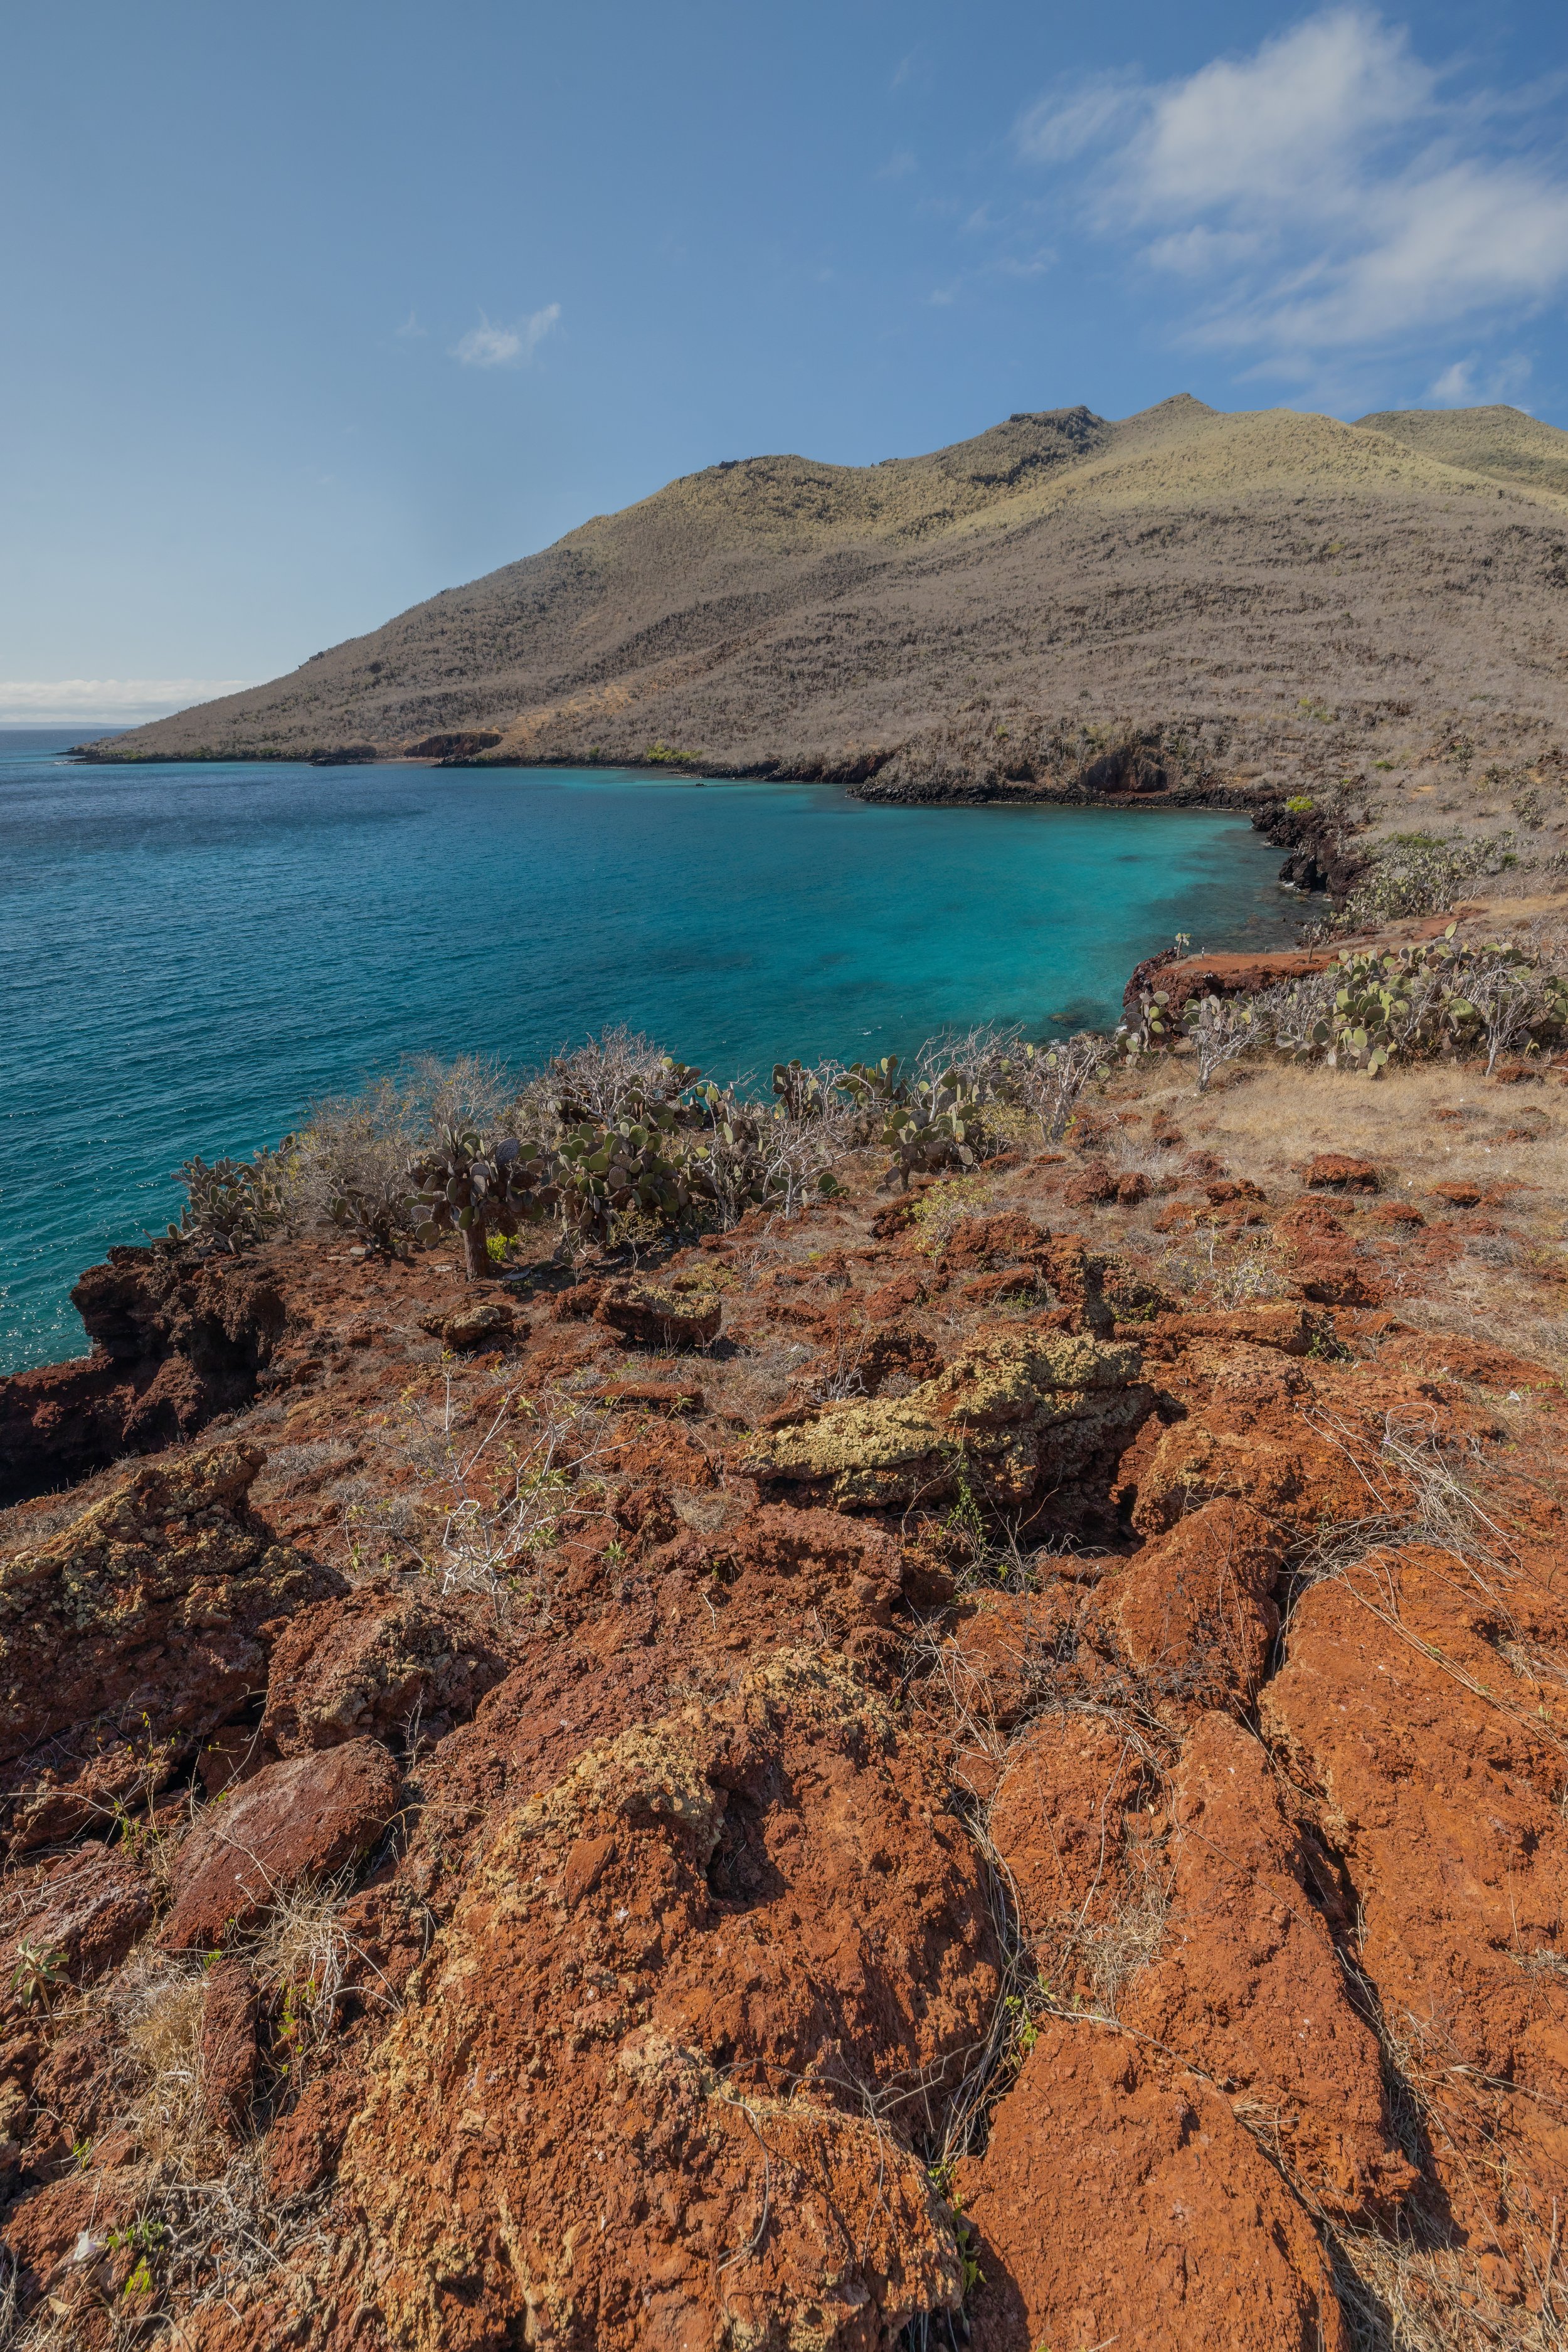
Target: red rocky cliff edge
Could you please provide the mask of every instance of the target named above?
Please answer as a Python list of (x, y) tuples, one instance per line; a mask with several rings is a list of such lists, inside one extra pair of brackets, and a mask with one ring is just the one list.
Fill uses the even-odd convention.
[(125, 1255), (86, 1282), (97, 1357), (0, 1388), (0, 1421), (35, 1492), (0, 1517), (0, 2184), (11, 2342), (32, 2352), (163, 2343), (183, 2352), (643, 2352), (648, 2346), (800, 2352), (1220, 2345), (1269, 2352), (1482, 2343), (1542, 2352), (1568, 2328), (1559, 2252), (1568, 2171), (1568, 1629), (1550, 1268), (1532, 1274), (1530, 1178), (1509, 1179), (1497, 1113), (1485, 1185), (1449, 1141), (1397, 1162), (1371, 1132), (1268, 1135), (1222, 1099), (1144, 1102), (1132, 1081), (1064, 1146), (896, 1203), (853, 1192), (787, 1223), (758, 1215), (657, 1265), (525, 1259), (475, 1297), (439, 1253), (381, 1261), (309, 1239), (220, 1265)]

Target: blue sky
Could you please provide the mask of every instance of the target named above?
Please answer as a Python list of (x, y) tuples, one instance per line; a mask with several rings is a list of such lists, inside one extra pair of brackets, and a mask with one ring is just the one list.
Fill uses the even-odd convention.
[(264, 677), (714, 460), (779, 449), (853, 463), (942, 446), (1019, 410), (1082, 403), (1114, 417), (1184, 389), (1221, 407), (1369, 408), (1506, 399), (1568, 425), (1568, 16), (1558, 5), (1307, 10), (1246, 5), (1020, 6), (1005, 0), (793, 0), (790, 5), (396, 0), (52, 1), (0, 16), (0, 720), (133, 715)]

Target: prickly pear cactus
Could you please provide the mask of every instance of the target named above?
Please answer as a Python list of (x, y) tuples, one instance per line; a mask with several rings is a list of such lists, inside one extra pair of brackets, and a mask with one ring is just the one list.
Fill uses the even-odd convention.
[(560, 1195), (567, 1223), (581, 1234), (605, 1237), (613, 1215), (637, 1210), (666, 1225), (679, 1225), (698, 1199), (710, 1194), (710, 1181), (690, 1148), (684, 1118), (676, 1107), (642, 1098), (623, 1118), (610, 1124), (584, 1123), (571, 1129), (560, 1145)]
[(933, 1080), (919, 1082), (887, 1115), (880, 1138), (892, 1155), (892, 1169), (907, 1190), (912, 1175), (950, 1168), (971, 1168), (983, 1156), (986, 1142), (981, 1118), (981, 1105), (976, 1090), (951, 1069)]
[(449, 1231), (462, 1236), (466, 1278), (475, 1279), (485, 1270), (487, 1234), (514, 1235), (524, 1223), (539, 1223), (562, 1198), (553, 1155), (512, 1137), (488, 1141), (476, 1132), (447, 1128), (437, 1144), (409, 1166), (414, 1204), (423, 1214), (416, 1230), (418, 1239), (430, 1243)]
[(228, 1255), (259, 1243), (286, 1223), (288, 1172), (295, 1138), (287, 1136), (275, 1152), (262, 1149), (247, 1162), (224, 1156), (209, 1166), (198, 1156), (181, 1165), (174, 1174), (186, 1188), (187, 1199), (177, 1222), (170, 1223), (166, 1232), (171, 1241), (199, 1244)]

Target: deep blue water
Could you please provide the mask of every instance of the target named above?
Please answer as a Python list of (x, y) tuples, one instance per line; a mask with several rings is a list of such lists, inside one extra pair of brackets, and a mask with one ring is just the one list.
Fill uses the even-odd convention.
[(191, 1153), (247, 1152), (296, 1124), (310, 1095), (345, 1087), (410, 1052), (497, 1051), (521, 1065), (623, 1018), (717, 1076), (760, 1069), (792, 1053), (860, 1058), (909, 1048), (948, 1024), (1021, 1019), (1035, 1034), (1112, 1020), (1130, 966), (1184, 929), (1208, 947), (1282, 940), (1289, 921), (1273, 852), (1240, 820), (1203, 813), (870, 809), (832, 786), (709, 782), (605, 772), (236, 766), (82, 769), (58, 756), (72, 737), (9, 731), (0, 747), (0, 1370), (81, 1353), (84, 1339), (67, 1291), (108, 1244), (163, 1229), (179, 1197), (170, 1171)]

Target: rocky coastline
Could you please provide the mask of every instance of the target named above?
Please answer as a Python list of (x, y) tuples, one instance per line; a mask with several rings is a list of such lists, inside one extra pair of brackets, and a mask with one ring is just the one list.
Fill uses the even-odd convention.
[(675, 2341), (884, 2352), (961, 2341), (1003, 2352), (1051, 2344), (1549, 2347), (1568, 2318), (1555, 2267), (1568, 2042), (1568, 1729), (1560, 1166), (1567, 1101), (1559, 1068), (1426, 1066), (1365, 1079), (1236, 1065), (1200, 1095), (1181, 1060), (1121, 1067), (1056, 1145), (1026, 1131), (972, 1171), (889, 1192), (869, 1159), (830, 1199), (644, 1252), (528, 1242), (472, 1283), (450, 1241), (379, 1252), (328, 1230), (240, 1246), (119, 1250), (77, 1286), (93, 1357), (0, 1381), (1, 2196), (12, 2340), (21, 2347), (165, 2343), (184, 2352), (432, 2352), (524, 2342), (610, 2352)]

